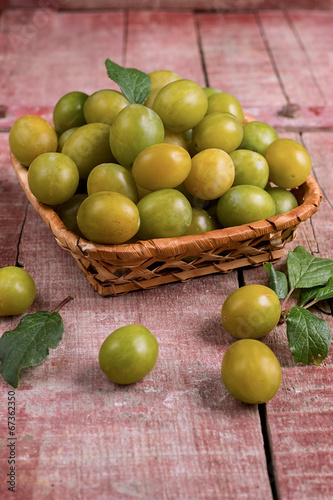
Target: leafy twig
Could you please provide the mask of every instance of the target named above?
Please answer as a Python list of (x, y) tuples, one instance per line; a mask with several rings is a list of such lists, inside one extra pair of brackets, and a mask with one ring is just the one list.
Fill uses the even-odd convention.
[[(315, 257), (302, 247), (298, 245), (287, 257), (287, 276), (283, 273), (275, 271), (271, 263), (263, 266), (270, 275), (269, 285), (283, 301), (281, 308), (281, 316), (286, 321), (288, 342), (294, 361), (299, 363), (319, 365), (327, 356), (331, 342), (331, 335), (327, 323), (307, 310), (319, 301), (333, 298), (333, 261), (325, 258)], [(295, 289), (300, 289), (300, 305), (287, 307), (288, 302)], [(286, 277), (289, 291), (285, 287)]]
[(19, 381), (20, 373), (23, 368), (39, 365), (46, 359), (49, 353), (49, 348), (55, 349), (61, 341), (63, 333), (63, 321), (58, 311), (73, 298), (69, 296), (60, 303), (53, 312), (41, 311), (23, 316), (16, 328), (3, 334), (0, 340), (0, 361), (1, 359), (0, 372), (3, 377), (12, 387), (17, 388)]
[(60, 304), (51, 312), (59, 312), (60, 309), (66, 305), (69, 301), (73, 300), (73, 297), (72, 296), (68, 296), (68, 297), (61, 301)]

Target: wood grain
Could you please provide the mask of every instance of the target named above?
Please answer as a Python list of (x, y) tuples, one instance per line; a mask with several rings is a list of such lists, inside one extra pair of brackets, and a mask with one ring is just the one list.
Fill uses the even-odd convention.
[(130, 12), (128, 18), (128, 31), (126, 61), (128, 67), (134, 66), (144, 71), (149, 72), (160, 69), (167, 69), (175, 72), (183, 78), (192, 79), (201, 85), (205, 86), (205, 78), (200, 57), (200, 48), (198, 44), (195, 17), (191, 12), (175, 12), (145, 11), (143, 12)]
[(198, 14), (198, 24), (202, 42), (202, 47), (208, 78), (209, 86), (213, 87), (232, 94), (240, 101), (245, 109), (251, 104), (270, 105), (279, 105), (284, 102), (283, 94), (265, 45), (255, 13), (237, 14), (233, 13), (215, 14)]
[[(330, 439), (327, 439), (332, 421), (332, 386), (328, 381), (332, 379), (332, 350), (320, 368), (314, 367), (295, 366), (289, 351), (286, 333), (286, 326), (282, 324), (264, 338), (265, 343), (270, 346), (277, 356), (283, 367), (283, 384), (276, 397), (266, 405), (267, 418), (280, 498), (295, 499), (312, 498), (329, 499), (333, 488), (333, 474), (330, 465), (333, 455), (333, 447)], [(318, 256), (333, 259), (332, 240), (332, 189), (333, 175), (332, 170), (326, 167), (333, 161), (333, 145), (330, 132), (309, 132), (298, 138), (310, 152), (313, 163), (313, 171), (321, 187), (324, 197), (320, 212), (305, 223), (294, 242), (288, 246), (292, 249), (299, 244)], [(263, 282), (267, 277), (261, 268), (244, 272), (246, 283)], [(328, 323), (331, 333), (333, 330), (333, 317), (314, 308), (309, 310)], [(285, 257), (274, 267), (278, 270), (285, 270)], [(291, 138), (296, 138), (290, 134), (284, 134)], [(326, 306), (326, 311), (331, 310)]]
[[(89, 10), (98, 9), (142, 9), (157, 10), (161, 9), (176, 10), (191, 9), (206, 10), (225, 10), (242, 11), (248, 9), (277, 9), (290, 8), (290, 2), (287, 0), (235, 0), (231, 2), (227, 0), (163, 0), (163, 4), (158, 0), (95, 0), (93, 4), (88, 0), (44, 0), (43, 4), (40, 0), (8, 0), (4, 2), (4, 7), (18, 8), (19, 7), (33, 7), (50, 6), (56, 9), (66, 9), (70, 10), (83, 9)], [(293, 0), (293, 7), (304, 9), (332, 9), (333, 5), (332, 0), (319, 0), (314, 4), (312, 0)]]
[(8, 134), (2, 133), (0, 137), (0, 204), (1, 208), (0, 213), (0, 268), (9, 265), (15, 265), (20, 262), (19, 247), (19, 242), (22, 228), (25, 221), (28, 204), (27, 200), (19, 186), (8, 161), (10, 152), (8, 142)]
[[(298, 130), (327, 127), (332, 127), (332, 100), (328, 74), (332, 73), (333, 63), (326, 48), (331, 45), (332, 14), (327, 12), (316, 12), (310, 21), (305, 13), (293, 11), (287, 12), (264, 11), (257, 13), (240, 14), (224, 13), (213, 15), (205, 13), (198, 16), (198, 24), (202, 39), (202, 45), (209, 85), (235, 95), (249, 114), (255, 116), (277, 128)], [(296, 104), (299, 108), (293, 117), (283, 115), (284, 107), (289, 103)], [(314, 24), (314, 29), (310, 28)]]
[[(290, 498), (300, 500), (304, 498), (310, 498), (331, 499), (333, 484), (333, 476), (331, 464), (333, 452), (331, 440), (327, 438), (331, 431), (332, 415), (332, 386), (326, 382), (332, 377), (332, 355), (329, 363), (319, 369), (308, 367), (291, 367), (284, 371), (284, 379), (282, 388), (277, 398), (272, 400), (267, 407), (270, 433), (274, 451), (274, 458), (281, 498)], [(307, 380), (305, 388), (303, 379)]]
[[(81, 498), (98, 484), (98, 498), (135, 498), (135, 494), (143, 498), (216, 498), (223, 489), (245, 497), (250, 488), (265, 493), (265, 498), (270, 498), (259, 420), (256, 408), (247, 407), (233, 400), (222, 386), (219, 372), (222, 353), (230, 340), (221, 335), (219, 316), (220, 305), (227, 290), (236, 286), (236, 275), (231, 275), (228, 279), (210, 277), (184, 284), (180, 287), (172, 286), (129, 296), (106, 300), (96, 296), (88, 285), (82, 280), (71, 259), (58, 248), (47, 229), (35, 212), (30, 209), (21, 240), (20, 251), (22, 262), (35, 278), (38, 291), (37, 299), (32, 310), (49, 309), (70, 293), (75, 299), (62, 313), (65, 324), (65, 336), (57, 351), (51, 353), (47, 362), (40, 366), (27, 370), (18, 391), (18, 438), (22, 445), (20, 449), (18, 483), (26, 495), (45, 496), (52, 498)], [(154, 372), (143, 381), (127, 388), (118, 388), (104, 377), (97, 364), (98, 349), (105, 336), (119, 326), (129, 323), (144, 324), (156, 334), (160, 347), (159, 361)], [(251, 461), (244, 460), (235, 467), (235, 449), (245, 457), (251, 456)], [(233, 425), (236, 414), (238, 425)], [(42, 268), (39, 263), (48, 261)], [(201, 310), (195, 308), (199, 301)], [(83, 481), (73, 480), (73, 475)], [(177, 317), (177, 329), (173, 326)]]
[[(286, 99), (290, 102), (304, 107), (319, 106), (323, 107), (326, 103), (321, 88), (321, 80), (316, 78), (308, 51), (310, 48), (310, 44), (304, 44), (302, 37), (303, 32), (306, 32), (300, 23), (295, 22), (300, 17), (292, 11), (281, 12), (280, 14), (273, 11), (261, 12), (258, 17), (264, 39), (265, 39), (275, 73), (280, 82), (281, 87)], [(286, 56), (286, 51), (288, 54), (288, 59)]]
[(0, 122), (0, 127), (8, 127), (20, 116), (31, 113), (40, 115), (51, 121), (53, 109), (58, 99), (68, 92), (78, 90), (90, 94), (102, 88), (119, 88), (108, 78), (104, 63), (105, 59), (109, 57), (119, 64), (123, 63), (122, 59), (124, 30), (124, 13), (119, 11), (114, 12), (72, 13), (48, 11), (44, 13), (40, 10), (10, 10), (3, 13), (2, 20), (4, 28), (4, 36), (2, 58), (3, 62), (1, 76), (3, 89), (0, 99), (0, 104), (4, 104), (7, 109), (6, 115)]
[[(267, 467), (258, 407), (241, 404), (229, 396), (220, 379), (220, 365), (225, 350), (234, 340), (221, 328), (220, 311), (224, 299), (243, 282), (267, 283), (267, 274), (262, 268), (246, 269), (241, 274), (215, 275), (122, 296), (104, 298), (95, 293), (69, 255), (57, 245), (50, 231), (27, 201), (10, 166), (7, 130), (15, 118), (29, 112), (50, 117), (57, 97), (74, 88), (90, 92), (109, 84), (103, 66), (105, 57), (149, 71), (164, 66), (205, 83), (225, 89), (239, 97), (246, 111), (279, 128), (279, 134), (299, 140), (307, 147), (313, 160), (313, 171), (325, 196), (319, 211), (301, 226), (291, 248), (300, 243), (316, 255), (332, 258), (332, 94), (330, 85), (333, 17), (330, 11), (265, 11), (243, 13), (140, 11), (49, 12), (47, 18), (31, 10), (10, 9), (1, 14), (0, 48), (1, 74), (1, 103), (9, 109), (0, 126), (0, 267), (18, 262), (35, 277), (38, 297), (29, 312), (52, 309), (69, 294), (75, 298), (62, 311), (65, 329), (63, 340), (42, 365), (24, 370), (17, 394), (17, 499), (81, 500), (90, 498), (123, 500), (141, 498), (149, 500), (272, 499), (269, 477), (275, 475), (281, 500), (329, 500), (333, 489), (331, 424), (332, 420), (332, 352), (320, 368), (294, 366), (282, 324), (264, 339), (279, 358), (283, 371), (282, 388), (266, 408), (272, 460)], [(107, 380), (98, 367), (98, 352), (103, 339), (117, 327), (134, 323), (146, 325), (156, 336), (161, 347), (157, 366), (145, 379), (130, 387), (119, 387)], [(0, 380), (3, 396), (0, 408), (0, 496), (7, 499), (7, 488), (2, 471), (7, 471), (7, 394), (10, 386)], [(290, 99), (299, 102), (302, 114), (292, 119), (277, 114)], [(0, 333), (15, 327), (19, 318), (0, 318)], [(332, 317), (319, 312), (329, 323), (332, 331)], [(285, 257), (276, 266), (283, 269)], [(19, 46), (12, 43), (14, 39), (22, 41)]]

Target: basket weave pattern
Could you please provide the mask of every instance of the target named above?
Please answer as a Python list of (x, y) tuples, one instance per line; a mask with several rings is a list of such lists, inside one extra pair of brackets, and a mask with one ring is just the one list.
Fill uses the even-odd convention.
[(299, 225), (313, 215), (318, 209), (322, 196), (316, 180), (311, 174), (306, 182), (294, 191), (300, 205), (288, 213), (250, 224), (224, 229), (218, 229), (203, 234), (183, 236), (176, 238), (164, 238), (117, 245), (107, 245), (95, 244), (77, 236), (68, 230), (52, 208), (39, 202), (32, 194), (28, 186), (27, 171), (12, 155), (12, 162), (15, 173), (30, 202), (54, 235), (57, 242), (64, 250), (69, 251), (89, 282), (98, 293), (103, 296), (124, 294), (136, 290), (153, 288), (163, 284), (188, 280), (193, 278), (215, 273), (227, 273), (237, 268), (249, 266), (257, 266), (266, 261), (275, 262), (283, 256), (285, 244), (294, 239)]

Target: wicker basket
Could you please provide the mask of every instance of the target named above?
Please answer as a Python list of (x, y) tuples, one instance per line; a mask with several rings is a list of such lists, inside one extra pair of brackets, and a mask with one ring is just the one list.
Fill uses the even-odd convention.
[(284, 245), (295, 238), (298, 226), (317, 211), (322, 197), (319, 186), (311, 174), (306, 182), (294, 191), (300, 205), (288, 213), (254, 223), (223, 229), (218, 229), (203, 234), (186, 236), (175, 238), (165, 238), (114, 245), (95, 244), (77, 236), (68, 230), (52, 208), (37, 201), (29, 189), (27, 177), (27, 168), (22, 166), (12, 155), (12, 162), (15, 173), (30, 202), (53, 233), (58, 244), (64, 249), (70, 252), (87, 279), (98, 293), (103, 296), (114, 296), (132, 291), (151, 288), (173, 282), (182, 282), (193, 278), (216, 273), (227, 273), (237, 268), (249, 266), (257, 266), (266, 261), (275, 262), (284, 255)]

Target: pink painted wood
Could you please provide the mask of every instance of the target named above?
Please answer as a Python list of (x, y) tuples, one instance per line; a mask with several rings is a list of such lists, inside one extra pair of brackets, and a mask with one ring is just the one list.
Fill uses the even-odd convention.
[(191, 12), (174, 12), (170, 13), (150, 11), (130, 12), (128, 18), (128, 36), (127, 41), (126, 64), (129, 67), (133, 66), (148, 72), (158, 69), (168, 69), (177, 73), (183, 78), (193, 79), (201, 85), (205, 86), (205, 78), (203, 69), (200, 59), (200, 48), (197, 42), (197, 34), (195, 18)]
[[(274, 473), (280, 497), (287, 500), (329, 499), (333, 490), (331, 425), (332, 421), (332, 353), (320, 368), (295, 366), (288, 348), (284, 325), (280, 325), (263, 340), (277, 354), (283, 369), (283, 384), (276, 397), (265, 406), (272, 459), (267, 468), (259, 409), (239, 403), (228, 394), (220, 379), (220, 364), (226, 348), (234, 341), (222, 329), (219, 310), (226, 296), (239, 286), (237, 273), (212, 276), (112, 298), (102, 298), (93, 291), (70, 255), (57, 246), (51, 233), (26, 200), (10, 165), (7, 131), (17, 116), (30, 112), (52, 118), (52, 108), (60, 95), (76, 88), (90, 93), (110, 84), (103, 65), (106, 57), (148, 71), (164, 67), (204, 84), (220, 87), (238, 97), (246, 110), (279, 128), (279, 134), (302, 141), (312, 156), (314, 173), (325, 195), (319, 211), (300, 228), (290, 250), (300, 243), (316, 255), (332, 258), (333, 143), (332, 128), (332, 91), (326, 76), (332, 73), (332, 12), (266, 11), (247, 13), (205, 13), (153, 11), (51, 12), (44, 19), (38, 12), (12, 9), (2, 13), (0, 37), (1, 87), (0, 104), (7, 106), (7, 114), (0, 123), (0, 267), (20, 263), (36, 279), (37, 297), (30, 311), (50, 310), (69, 294), (75, 298), (62, 311), (65, 328), (64, 339), (43, 364), (23, 371), (19, 389), (15, 391), (17, 452), (16, 499), (99, 499), (196, 500), (273, 498), (269, 480)], [(129, 387), (117, 387), (105, 378), (98, 365), (98, 351), (103, 339), (116, 328), (131, 323), (143, 324), (156, 335), (161, 350), (156, 368), (143, 380)], [(0, 432), (0, 498), (9, 498), (6, 481), (8, 462), (7, 394), (11, 388), (1, 379)], [(260, 267), (240, 273), (245, 282), (267, 283), (267, 273)], [(286, 119), (277, 113), (289, 100), (301, 106), (301, 116)], [(17, 326), (19, 318), (0, 318), (0, 333)], [(332, 329), (332, 317), (323, 315)], [(284, 269), (285, 256), (276, 267)]]
[[(198, 21), (208, 76), (209, 85), (231, 93), (237, 97), (248, 112), (275, 127), (285, 129), (291, 128), (302, 129), (329, 127), (333, 126), (332, 115), (332, 101), (328, 75), (332, 69), (332, 65), (327, 48), (332, 45), (332, 17), (330, 13), (318, 11), (313, 14), (310, 22), (308, 13), (297, 11), (277, 12), (265, 12), (243, 14), (223, 13), (214, 16), (203, 14), (198, 16)], [(297, 115), (292, 118), (283, 116), (283, 108), (289, 103), (295, 104), (299, 107)]]
[[(239, 11), (255, 9), (279, 9), (290, 8), (290, 2), (287, 0), (234, 0), (231, 4), (229, 0), (164, 0), (162, 5), (160, 0), (96, 0), (93, 2), (86, 0), (4, 0), (4, 7), (11, 8), (34, 8), (48, 8), (73, 10), (80, 9), (85, 9), (89, 10), (98, 9), (139, 9), (158, 10), (163, 8), (163, 10), (179, 10), (190, 9), (214, 11), (219, 10), (234, 10)], [(292, 4), (293, 8), (308, 9), (332, 9), (333, 5), (332, 0), (319, 0), (314, 4), (312, 0), (293, 0)]]
[(124, 31), (124, 13), (120, 11), (104, 13), (100, 12), (88, 13), (72, 13), (36, 10), (8, 10), (1, 17), (4, 35), (3, 39), (1, 85), (3, 89), (0, 99), (0, 103), (7, 108), (6, 116), (0, 123), (4, 127), (10, 126), (17, 117), (23, 114), (36, 113), (52, 121), (52, 110), (58, 99), (68, 91), (79, 90), (89, 94), (101, 88), (118, 88), (107, 76), (104, 62), (107, 57), (111, 57), (116, 62), (122, 64), (122, 55)]

